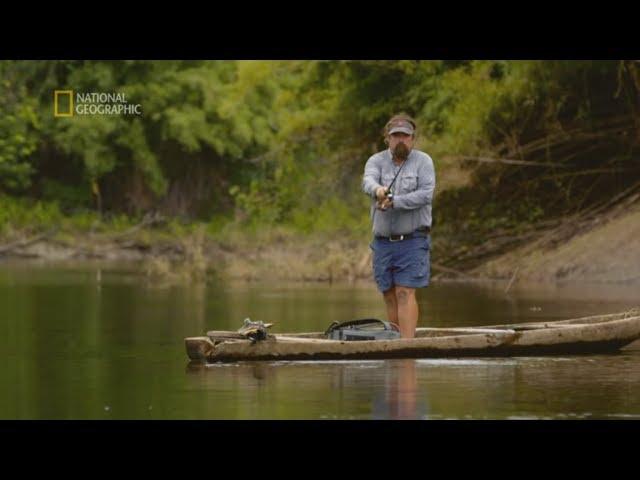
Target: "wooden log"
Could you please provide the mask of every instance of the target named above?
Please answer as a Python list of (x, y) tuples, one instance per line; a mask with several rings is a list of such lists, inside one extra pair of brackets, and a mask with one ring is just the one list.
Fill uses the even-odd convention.
[(529, 322), (517, 324), (501, 325), (495, 325), (484, 327), (482, 328), (530, 328), (534, 327), (541, 328), (548, 328), (561, 327), (573, 324), (576, 325), (580, 325), (606, 322), (640, 316), (640, 309), (633, 309), (628, 311), (619, 313), (590, 316), (564, 320), (554, 321)]
[(215, 340), (216, 339), (247, 339), (246, 336), (236, 331), (225, 331), (211, 330), (213, 331), (208, 331), (206, 335), (210, 338)]
[(496, 333), (467, 335), (462, 336), (458, 335), (422, 338), (367, 341), (346, 341), (278, 336), (254, 343), (244, 340), (226, 340), (216, 344), (208, 357), (209, 361), (274, 360), (360, 359), (403, 358), (416, 358), (424, 356), (437, 356), (451, 352), (459, 352), (466, 351), (472, 353), (494, 348), (504, 343), (514, 341), (517, 335), (513, 330), (502, 330)]
[(207, 337), (187, 337), (185, 340), (185, 344), (188, 355), (191, 360), (205, 362), (213, 351), (214, 347), (214, 343)]
[(472, 356), (501, 356), (613, 352), (640, 338), (640, 311), (632, 310), (616, 314), (599, 315), (553, 322), (531, 322), (523, 324), (504, 325), (462, 328), (421, 328), (416, 331), (416, 338), (408, 339), (365, 341), (326, 340), (321, 332), (271, 335), (265, 340), (253, 342), (240, 336), (237, 332), (218, 332), (219, 338), (191, 337), (185, 339), (188, 355), (192, 360), (213, 362), (218, 361), (229, 362), (244, 360), (316, 360), (339, 359), (427, 358)]

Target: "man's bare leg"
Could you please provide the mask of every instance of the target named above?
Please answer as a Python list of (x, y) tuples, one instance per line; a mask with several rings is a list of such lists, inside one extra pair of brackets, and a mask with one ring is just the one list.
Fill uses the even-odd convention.
[(418, 307), (415, 295), (415, 289), (396, 285), (395, 290), (397, 301), (397, 306), (398, 318), (401, 336), (403, 338), (414, 338), (418, 320)]
[(398, 319), (398, 306), (395, 287), (391, 287), (391, 288), (383, 293), (383, 295), (387, 311), (387, 317), (389, 322), (394, 323), (399, 326)]

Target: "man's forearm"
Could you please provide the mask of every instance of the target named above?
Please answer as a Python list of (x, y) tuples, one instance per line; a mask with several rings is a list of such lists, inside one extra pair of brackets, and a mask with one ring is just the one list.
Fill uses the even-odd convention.
[(373, 198), (375, 198), (377, 189), (381, 187), (381, 185), (376, 182), (376, 181), (369, 177), (364, 177), (362, 184), (362, 188), (364, 193), (365, 193)]
[(363, 178), (362, 183), (362, 191), (372, 198), (376, 199), (376, 190), (382, 186), (378, 183), (381, 178), (381, 171), (380, 167), (376, 162), (375, 157), (371, 157), (367, 162), (365, 166)]
[(432, 204), (433, 189), (418, 190), (404, 195), (395, 195), (393, 201), (393, 209), (410, 210), (417, 209)]

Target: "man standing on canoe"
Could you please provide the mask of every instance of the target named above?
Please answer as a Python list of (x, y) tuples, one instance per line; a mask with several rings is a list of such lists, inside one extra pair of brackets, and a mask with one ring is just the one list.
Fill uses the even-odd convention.
[(386, 305), (388, 320), (399, 326), (402, 338), (414, 338), (419, 314), (414, 289), (428, 286), (430, 277), (430, 252), (431, 246), (432, 202), (435, 186), (435, 174), (433, 162), (429, 155), (414, 148), (416, 129), (415, 121), (405, 114), (392, 116), (384, 130), (385, 142), (390, 148), (372, 155), (366, 162), (362, 185), (363, 191), (372, 198), (371, 213), (374, 238), (370, 246), (373, 251), (373, 272), (378, 288), (382, 293)]

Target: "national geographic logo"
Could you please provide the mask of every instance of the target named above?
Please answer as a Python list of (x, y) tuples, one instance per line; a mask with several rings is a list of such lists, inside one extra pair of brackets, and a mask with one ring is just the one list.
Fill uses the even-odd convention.
[[(73, 90), (54, 90), (54, 117), (69, 117), (73, 116)], [(66, 100), (67, 105), (60, 108), (61, 102), (64, 106), (65, 101)]]
[(75, 115), (142, 115), (142, 109), (140, 104), (132, 104), (128, 102), (124, 93), (84, 92), (75, 92), (75, 96), (73, 90), (54, 90), (54, 117), (71, 117)]

